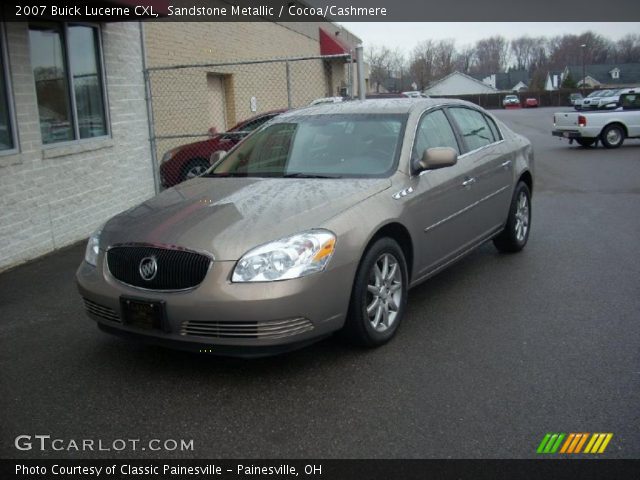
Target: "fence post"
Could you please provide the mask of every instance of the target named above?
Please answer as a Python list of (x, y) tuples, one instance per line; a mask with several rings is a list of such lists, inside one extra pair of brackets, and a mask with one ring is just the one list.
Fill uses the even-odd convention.
[(157, 148), (155, 136), (155, 126), (152, 101), (152, 95), (150, 75), (146, 62), (146, 49), (144, 27), (144, 22), (138, 22), (140, 37), (140, 42), (143, 74), (145, 86), (145, 97), (147, 113), (151, 160), (154, 186), (154, 190), (157, 195), (160, 191), (159, 164), (157, 157)]
[(286, 69), (286, 77), (287, 91), (287, 95), (288, 109), (292, 109), (292, 100), (291, 79), (290, 65), (289, 61), (285, 61)]
[(363, 49), (363, 45), (359, 43), (356, 47), (357, 76), (358, 88), (358, 98), (361, 100), (365, 100), (366, 96), (365, 87), (364, 70)]

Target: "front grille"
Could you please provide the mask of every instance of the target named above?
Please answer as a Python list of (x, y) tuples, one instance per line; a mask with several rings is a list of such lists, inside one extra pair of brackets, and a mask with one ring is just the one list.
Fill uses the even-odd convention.
[(83, 298), (84, 304), (87, 312), (107, 320), (115, 322), (121, 323), (121, 319), (116, 311), (108, 307), (103, 306), (85, 298)]
[(180, 334), (192, 336), (222, 338), (278, 338), (290, 336), (302, 333), (314, 329), (313, 325), (307, 318), (293, 318), (293, 319), (259, 322), (255, 321), (239, 322), (207, 321), (196, 321), (192, 320), (183, 322), (181, 326)]
[[(204, 280), (212, 260), (205, 255), (185, 250), (162, 248), (141, 245), (137, 246), (126, 246), (111, 247), (107, 253), (107, 263), (111, 275), (123, 283), (136, 287), (157, 290), (180, 290), (192, 288), (197, 286)], [(155, 276), (150, 280), (145, 280), (142, 276), (140, 270), (141, 261), (147, 258), (155, 258), (157, 266)]]

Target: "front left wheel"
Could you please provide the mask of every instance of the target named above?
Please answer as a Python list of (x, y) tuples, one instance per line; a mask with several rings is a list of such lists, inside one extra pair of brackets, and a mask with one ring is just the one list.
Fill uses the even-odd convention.
[(393, 337), (399, 326), (406, 307), (408, 288), (408, 278), (406, 261), (402, 250), (396, 241), (390, 238), (380, 238), (366, 252), (358, 268), (354, 282), (348, 316), (343, 333), (354, 343), (369, 347), (379, 346), (387, 342)]

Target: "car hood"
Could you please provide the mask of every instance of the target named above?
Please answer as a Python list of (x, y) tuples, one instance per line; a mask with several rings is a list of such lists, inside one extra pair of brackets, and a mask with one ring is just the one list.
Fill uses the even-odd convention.
[(211, 253), (216, 260), (237, 260), (248, 250), (262, 244), (301, 231), (322, 226), (325, 221), (373, 195), (391, 186), (391, 179), (315, 179), (251, 178), (210, 178), (200, 177), (167, 190), (147, 201), (114, 217), (102, 229), (101, 248), (121, 243), (144, 243), (174, 246)]

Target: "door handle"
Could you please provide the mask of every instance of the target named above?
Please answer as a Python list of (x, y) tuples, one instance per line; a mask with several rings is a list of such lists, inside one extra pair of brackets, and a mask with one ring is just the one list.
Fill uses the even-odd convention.
[(465, 180), (462, 184), (463, 187), (469, 187), (475, 183), (476, 183), (476, 178), (474, 178), (473, 177)]
[(506, 169), (507, 168), (511, 165), (512, 161), (510, 160), (508, 160), (504, 162), (501, 165), (501, 167)]

